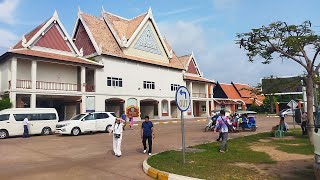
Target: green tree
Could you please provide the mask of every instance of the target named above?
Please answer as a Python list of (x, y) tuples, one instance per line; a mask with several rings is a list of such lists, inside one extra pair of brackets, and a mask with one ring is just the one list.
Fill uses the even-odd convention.
[(314, 82), (320, 67), (320, 64), (317, 57), (320, 51), (320, 38), (311, 28), (312, 25), (310, 21), (306, 21), (299, 25), (289, 25), (285, 22), (279, 22), (281, 21), (272, 23), (267, 26), (262, 26), (261, 28), (253, 29), (247, 33), (241, 33), (237, 34), (237, 43), (240, 47), (245, 49), (250, 62), (254, 62), (256, 58), (261, 59), (263, 64), (270, 64), (274, 58), (280, 58), (284, 61), (287, 60), (294, 61), (306, 70), (306, 77), (304, 80), (306, 85), (307, 101), (308, 127), (310, 144), (313, 144), (313, 131), (314, 125), (313, 116)]
[(0, 100), (0, 110), (7, 109), (12, 107), (12, 103), (10, 102), (10, 98), (4, 98)]

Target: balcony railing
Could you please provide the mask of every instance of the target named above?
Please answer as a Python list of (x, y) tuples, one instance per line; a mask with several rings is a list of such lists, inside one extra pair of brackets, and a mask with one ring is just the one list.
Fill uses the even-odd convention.
[(192, 97), (205, 98), (206, 98), (206, 93), (192, 93)]
[(36, 89), (47, 90), (52, 90), (69, 91), (81, 91), (81, 88), (79, 84), (65, 83), (53, 82), (37, 81), (36, 84)]
[[(32, 84), (31, 80), (21, 80), (17, 79), (16, 82), (16, 88), (25, 89), (31, 89), (32, 85)], [(11, 87), (11, 84), (10, 85)]]

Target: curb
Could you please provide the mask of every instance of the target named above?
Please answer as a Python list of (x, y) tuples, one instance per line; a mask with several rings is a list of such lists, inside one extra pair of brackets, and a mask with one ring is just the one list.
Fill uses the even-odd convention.
[[(145, 159), (142, 166), (143, 166), (143, 171), (150, 177), (155, 178), (153, 179), (166, 180), (200, 180), (202, 179), (195, 178), (179, 175), (166, 172), (158, 170), (150, 166), (147, 162), (148, 158), (146, 159)], [(155, 153), (154, 155), (156, 155)]]
[[(162, 124), (176, 124), (181, 121), (165, 121), (163, 122), (156, 122), (152, 123), (155, 125)], [(194, 121), (195, 122), (203, 122), (208, 121), (206, 119), (203, 119)], [(142, 124), (140, 123), (137, 123), (133, 124), (133, 126), (139, 126)]]

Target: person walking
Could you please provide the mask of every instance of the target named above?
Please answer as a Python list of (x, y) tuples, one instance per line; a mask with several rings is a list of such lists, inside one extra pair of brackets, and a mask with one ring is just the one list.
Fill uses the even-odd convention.
[(308, 134), (307, 129), (307, 113), (305, 112), (303, 112), (302, 116), (301, 119), (302, 117), (301, 127), (302, 131), (302, 135), (307, 135)]
[(123, 130), (125, 130), (127, 118), (125, 111), (123, 111), (123, 115), (122, 113), (121, 117), (124, 122), (123, 123)]
[(28, 116), (29, 117), (25, 117), (23, 121), (24, 130), (23, 134), (23, 138), (28, 138), (29, 136), (29, 127), (28, 129), (29, 121), (30, 117)]
[(134, 120), (132, 114), (131, 114), (129, 118), (130, 128), (132, 130), (133, 130), (133, 126)]
[(152, 139), (154, 139), (155, 138), (153, 124), (149, 119), (149, 116), (145, 116), (145, 121), (142, 123), (141, 128), (141, 137), (143, 145), (144, 148), (143, 153), (146, 153), (147, 151), (146, 141), (148, 140), (148, 146), (149, 144), (148, 153), (150, 156), (152, 152)]
[(225, 153), (227, 151), (227, 147), (228, 133), (229, 132), (228, 128), (231, 124), (230, 120), (225, 115), (225, 111), (223, 110), (220, 111), (220, 116), (218, 117), (216, 125), (215, 130), (214, 132), (219, 131), (222, 135), (222, 141), (220, 147), (220, 151), (221, 153)]
[(116, 118), (115, 124), (114, 124), (112, 128), (113, 134), (113, 149), (115, 156), (120, 157), (121, 157), (122, 154), (121, 149), (122, 138), (123, 130), (123, 119), (119, 118)]

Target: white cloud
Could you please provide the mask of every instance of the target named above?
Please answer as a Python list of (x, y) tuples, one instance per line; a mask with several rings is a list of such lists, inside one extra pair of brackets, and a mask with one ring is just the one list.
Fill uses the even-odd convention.
[(18, 5), (20, 1), (21, 0), (4, 0), (0, 2), (0, 22), (3, 22), (9, 24), (14, 24), (16, 22), (15, 19), (14, 12), (15, 12)]
[(158, 13), (159, 16), (165, 16), (177, 14), (188, 12), (193, 10), (197, 8), (193, 7), (188, 7), (190, 8), (185, 8), (173, 10), (172, 11), (162, 12)]
[(19, 39), (19, 37), (18, 37), (13, 33), (4, 29), (0, 29), (0, 35), (1, 33), (0, 40), (0, 48), (8, 48), (16, 43)]
[(296, 63), (290, 60), (285, 60), (282, 64), (281, 60), (277, 59), (269, 65), (265, 65), (257, 61), (253, 63), (248, 62), (245, 52), (236, 45), (233, 40), (224, 44), (215, 42), (215, 39), (219, 38), (225, 34), (216, 30), (205, 30), (199, 25), (191, 22), (179, 21), (177, 22), (161, 22), (158, 24), (161, 30), (161, 31), (178, 55), (188, 54), (194, 51), (200, 70), (204, 72), (205, 77), (216, 81), (228, 83), (233, 82), (247, 83), (253, 85), (259, 83), (261, 78), (270, 76), (271, 75), (277, 76), (298, 75), (303, 73), (303, 69)]

